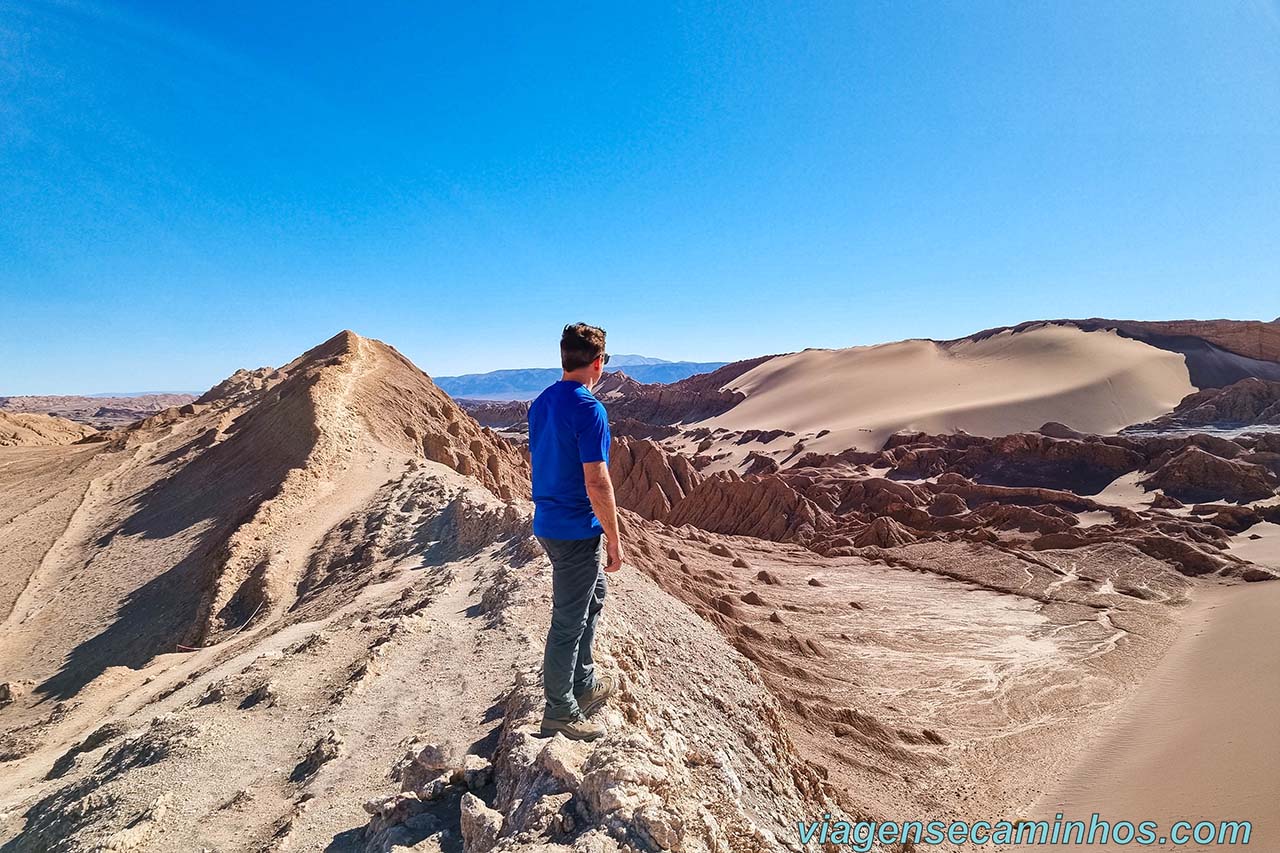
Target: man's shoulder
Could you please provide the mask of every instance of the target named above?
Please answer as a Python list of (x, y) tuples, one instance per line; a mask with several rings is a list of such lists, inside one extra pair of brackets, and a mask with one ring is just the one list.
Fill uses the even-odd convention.
[(584, 386), (578, 385), (574, 392), (574, 399), (575, 407), (585, 414), (598, 414), (602, 416), (606, 413), (603, 403), (588, 389)]
[(578, 384), (573, 389), (573, 393), (576, 398), (585, 402), (599, 404), (600, 402), (597, 397), (593, 394), (591, 390), (584, 385)]
[(599, 400), (591, 392), (586, 386), (579, 383), (559, 383), (543, 392), (553, 399), (556, 404), (576, 409), (581, 408), (603, 407)]
[(549, 412), (557, 412), (577, 418), (588, 416), (592, 417), (605, 415), (604, 405), (584, 385), (576, 383), (556, 383), (544, 390), (530, 405), (531, 415), (536, 409), (545, 409)]
[(531, 412), (534, 407), (543, 408), (550, 405), (555, 405), (561, 396), (559, 383), (553, 383), (542, 390), (534, 400), (530, 404)]

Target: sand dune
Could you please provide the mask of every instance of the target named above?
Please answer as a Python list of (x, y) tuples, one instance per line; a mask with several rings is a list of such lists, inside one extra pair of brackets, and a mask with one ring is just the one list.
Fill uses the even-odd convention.
[(879, 449), (888, 435), (900, 430), (919, 430), (934, 433), (960, 430), (979, 435), (998, 435), (1034, 429), (1049, 421), (1059, 421), (1084, 432), (1109, 433), (1169, 411), (1193, 391), (1183, 356), (1105, 331), (1085, 332), (1073, 327), (1048, 325), (1017, 332), (1003, 332), (984, 339), (940, 343), (923, 339), (837, 350), (810, 350), (769, 359), (732, 381), (725, 389), (744, 392), (746, 399), (725, 413), (702, 422), (704, 426), (732, 429), (783, 429), (802, 434), (828, 430), (827, 436), (807, 442), (807, 449), (831, 453), (851, 447), (866, 450)]

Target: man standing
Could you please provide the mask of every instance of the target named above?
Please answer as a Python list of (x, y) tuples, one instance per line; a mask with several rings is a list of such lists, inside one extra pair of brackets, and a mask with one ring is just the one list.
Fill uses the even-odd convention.
[[(622, 554), (615, 500), (608, 469), (611, 436), (604, 407), (591, 393), (608, 360), (604, 330), (580, 323), (565, 326), (560, 344), (563, 378), (543, 391), (528, 409), (534, 511), (533, 532), (552, 562), (553, 612), (544, 655), (543, 677), (546, 705), (540, 733), (545, 737), (558, 733), (575, 740), (594, 740), (604, 734), (604, 728), (586, 717), (604, 704), (616, 689), (613, 676), (596, 674), (592, 654), (595, 629), (606, 591), (605, 573), (621, 569)], [(605, 564), (601, 570), (602, 534), (607, 543)]]

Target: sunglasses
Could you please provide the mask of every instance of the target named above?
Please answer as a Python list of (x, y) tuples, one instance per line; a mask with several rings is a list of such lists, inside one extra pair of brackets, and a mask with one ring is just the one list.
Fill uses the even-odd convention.
[(601, 355), (602, 365), (606, 365), (609, 363), (610, 355), (606, 352)]

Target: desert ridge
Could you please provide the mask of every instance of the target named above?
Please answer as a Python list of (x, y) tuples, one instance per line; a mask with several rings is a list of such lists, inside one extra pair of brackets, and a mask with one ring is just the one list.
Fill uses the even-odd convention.
[[(548, 618), (550, 569), (531, 535), (527, 461), (521, 449), (475, 422), (394, 347), (344, 331), (279, 368), (239, 371), (195, 402), (168, 408), (89, 444), (0, 447), (0, 548), (7, 556), (0, 582), (0, 765), (0, 844), (17, 850), (330, 848), (354, 850), (451, 849), (505, 833), (529, 850), (570, 842), (613, 851), (636, 833), (695, 850), (727, 849), (743, 834), (758, 851), (775, 849), (791, 820), (834, 802), (779, 725), (779, 704), (708, 624), (636, 570), (612, 584), (613, 615), (601, 628), (601, 659), (625, 686), (603, 717), (616, 737), (590, 746), (534, 738), (543, 701), (538, 673)], [(703, 684), (732, 701), (709, 714)]]

